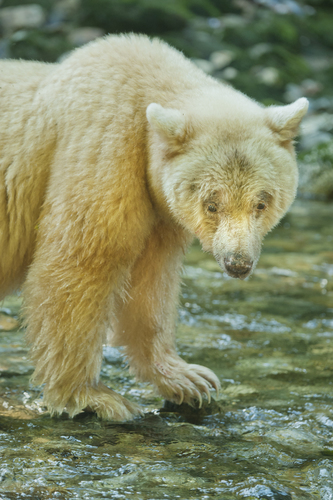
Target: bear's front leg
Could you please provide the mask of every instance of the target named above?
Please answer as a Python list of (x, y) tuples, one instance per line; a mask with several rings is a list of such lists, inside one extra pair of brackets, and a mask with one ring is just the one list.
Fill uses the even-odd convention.
[[(42, 217), (38, 233), (37, 248), (32, 265), (29, 270), (24, 290), (25, 316), (27, 327), (27, 338), (31, 346), (31, 356), (35, 366), (34, 381), (39, 384), (44, 384), (44, 401), (51, 414), (60, 414), (66, 410), (72, 417), (86, 408), (95, 411), (99, 417), (112, 420), (128, 420), (140, 412), (139, 408), (101, 383), (99, 377), (102, 358), (102, 347), (105, 340), (106, 324), (114, 292), (123, 288), (132, 264), (141, 252), (140, 243), (143, 239), (145, 228), (144, 222), (133, 219), (133, 227), (129, 228), (132, 237), (127, 240), (115, 237), (114, 222), (108, 212), (98, 213), (98, 203), (104, 208), (98, 197), (92, 214), (98, 214), (97, 220), (92, 220), (87, 217), (88, 209), (77, 211), (85, 217), (80, 220), (73, 211), (68, 211), (68, 220), (64, 208), (58, 215), (51, 206), (50, 213)], [(141, 238), (135, 238), (135, 227), (140, 231)]]
[(189, 364), (180, 358), (176, 352), (174, 342), (174, 333), (177, 311), (181, 265), (184, 252), (188, 244), (189, 236), (180, 228), (175, 228), (161, 222), (153, 231), (141, 256), (135, 264), (132, 271), (131, 286), (128, 290), (129, 298), (125, 301), (119, 300), (115, 330), (115, 342), (119, 345), (125, 345), (131, 370), (140, 380), (148, 381), (156, 386), (160, 394), (166, 399), (180, 404), (184, 402), (191, 404), (196, 400), (202, 405), (202, 394), (210, 401), (210, 390), (215, 389), (218, 393), (220, 386), (219, 381), (215, 374), (207, 368), (196, 364)]
[(45, 384), (43, 392), (44, 402), (51, 414), (61, 414), (64, 410), (72, 417), (86, 408), (96, 412), (100, 418), (114, 420), (129, 420), (141, 410), (116, 393), (100, 382), (99, 377), (102, 358), (102, 347), (104, 339), (106, 314), (112, 285), (107, 276), (102, 277), (96, 268), (93, 277), (91, 267), (84, 269), (76, 267), (72, 268), (68, 262), (58, 263), (50, 262), (41, 269), (41, 259), (37, 259), (30, 269), (25, 289), (27, 332), (28, 341), (32, 342), (31, 355), (35, 365), (34, 381), (39, 384)]

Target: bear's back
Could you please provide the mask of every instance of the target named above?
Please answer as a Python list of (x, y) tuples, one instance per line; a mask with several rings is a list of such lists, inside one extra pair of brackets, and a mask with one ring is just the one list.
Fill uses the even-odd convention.
[(21, 125), (24, 113), (28, 116), (35, 93), (41, 82), (53, 69), (56, 65), (30, 61), (2, 60), (0, 63), (0, 111), (1, 115), (0, 126), (0, 136), (3, 140), (3, 134), (9, 133), (9, 128)]

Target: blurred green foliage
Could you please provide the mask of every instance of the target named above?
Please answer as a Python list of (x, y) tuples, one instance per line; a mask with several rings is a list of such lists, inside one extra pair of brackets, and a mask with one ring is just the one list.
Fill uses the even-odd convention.
[(15, 35), (11, 41), (12, 57), (19, 59), (27, 59), (54, 62), (58, 60), (63, 54), (73, 48), (69, 41), (60, 33), (54, 33), (44, 29), (34, 29), (23, 33), (16, 36)]
[(119, 33), (131, 31), (138, 32), (143, 32), (149, 34), (164, 33), (170, 30), (181, 30), (186, 26), (188, 12), (186, 12), (185, 2), (179, 2), (175, 0), (170, 0), (167, 2), (161, 2), (158, 0), (142, 0), (139, 2), (135, 0), (115, 0), (111, 2), (108, 0), (82, 0), (81, 6), (78, 17), (78, 21), (80, 25), (97, 26), (102, 28), (108, 33)]
[[(291, 11), (278, 12), (277, 8), (289, 4), (284, 0), (266, 0), (271, 9), (254, 0), (27, 0), (3, 0), (0, 8), (26, 5), (34, 3), (41, 6), (45, 13), (45, 23), (38, 29), (24, 28), (11, 32), (0, 26), (0, 55), (8, 57), (55, 62), (65, 53), (75, 48), (72, 34), (79, 27), (101, 28), (105, 33), (137, 32), (160, 37), (194, 59), (205, 59), (206, 68), (214, 77), (228, 80), (233, 86), (266, 105), (287, 102), (303, 95), (312, 98), (313, 109), (333, 110), (333, 0), (290, 0)], [(318, 145), (300, 155), (303, 179), (304, 193), (319, 194), (333, 200), (333, 142)], [(225, 65), (213, 66), (214, 52), (232, 54)], [(331, 131), (325, 129), (325, 134), (318, 133), (319, 141), (326, 140)]]
[(302, 151), (298, 156), (302, 168), (305, 172), (307, 177), (304, 191), (315, 196), (319, 195), (325, 199), (329, 200), (333, 200), (333, 141), (329, 141), (318, 145), (308, 150)]
[[(234, 54), (230, 65), (235, 72), (230, 82), (244, 92), (263, 102), (284, 102), (288, 84), (301, 85), (304, 80), (311, 79), (318, 83), (317, 96), (333, 95), (333, 0), (304, 0), (298, 2), (300, 13), (280, 14), (249, 0), (169, 0), (165, 2), (158, 0), (81, 0), (77, 9), (55, 26), (51, 21), (54, 10), (59, 3), (52, 0), (33, 0), (44, 8), (47, 16), (46, 25), (38, 30), (26, 30), (18, 36), (15, 32), (9, 39), (10, 57), (51, 61), (56, 61), (61, 54), (74, 48), (68, 35), (75, 27), (85, 26), (102, 28), (105, 33), (138, 32), (161, 37), (190, 57), (208, 59), (213, 51), (229, 50)], [(3, 0), (2, 7), (32, 3), (32, 0)], [(214, 72), (215, 77), (224, 78), (223, 72)], [(268, 67), (272, 73), (264, 72)]]

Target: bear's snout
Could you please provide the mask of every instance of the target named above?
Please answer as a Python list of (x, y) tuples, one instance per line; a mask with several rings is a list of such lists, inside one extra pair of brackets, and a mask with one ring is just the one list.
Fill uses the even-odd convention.
[(253, 265), (253, 261), (239, 253), (229, 254), (224, 258), (224, 264), (226, 272), (232, 277), (241, 279), (245, 279), (250, 273)]

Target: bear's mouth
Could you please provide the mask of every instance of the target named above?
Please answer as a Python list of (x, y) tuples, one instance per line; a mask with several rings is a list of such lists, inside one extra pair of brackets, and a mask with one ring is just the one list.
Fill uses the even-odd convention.
[(250, 275), (252, 269), (252, 265), (251, 268), (249, 270), (245, 271), (234, 271), (228, 270), (226, 269), (227, 274), (231, 277), (233, 278), (237, 278), (243, 280)]

